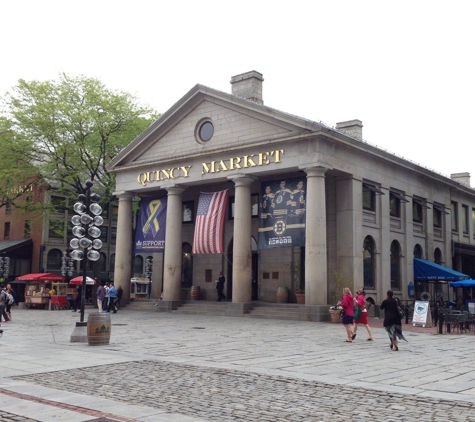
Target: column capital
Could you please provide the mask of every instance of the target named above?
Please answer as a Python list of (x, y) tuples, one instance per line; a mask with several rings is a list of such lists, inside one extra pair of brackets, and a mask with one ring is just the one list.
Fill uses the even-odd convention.
[(181, 195), (186, 189), (186, 187), (178, 185), (173, 185), (175, 186), (167, 187), (165, 188), (169, 196), (170, 195)]
[(302, 169), (307, 174), (307, 178), (310, 177), (324, 177), (326, 172), (330, 169), (330, 167), (323, 165), (318, 165), (314, 166), (306, 166), (300, 169)]
[(227, 177), (228, 180), (232, 180), (234, 183), (236, 187), (245, 186), (249, 186), (256, 180), (258, 180), (258, 178), (254, 176), (245, 174), (240, 174), (238, 173)]
[(118, 201), (124, 201), (131, 200), (136, 196), (134, 193), (130, 192), (122, 191), (112, 193), (120, 200)]

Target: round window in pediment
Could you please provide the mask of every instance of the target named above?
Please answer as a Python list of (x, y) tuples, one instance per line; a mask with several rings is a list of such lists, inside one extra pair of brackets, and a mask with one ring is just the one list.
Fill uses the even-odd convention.
[(211, 120), (209, 119), (204, 119), (198, 123), (196, 133), (197, 140), (200, 142), (207, 142), (213, 137), (214, 133), (214, 126)]

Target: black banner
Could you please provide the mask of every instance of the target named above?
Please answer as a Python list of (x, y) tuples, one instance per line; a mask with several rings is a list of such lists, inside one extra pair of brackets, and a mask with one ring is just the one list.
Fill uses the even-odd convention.
[(261, 190), (259, 220), (259, 228), (258, 249), (262, 249), (278, 247), (299, 246), (305, 246), (306, 190), (306, 177), (301, 178), (281, 179), (275, 181), (265, 182), (261, 184)]

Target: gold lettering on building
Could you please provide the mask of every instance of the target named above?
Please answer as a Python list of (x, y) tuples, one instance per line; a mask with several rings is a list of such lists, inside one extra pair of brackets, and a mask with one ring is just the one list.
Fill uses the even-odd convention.
[(147, 172), (139, 173), (137, 177), (137, 181), (143, 186), (146, 186), (148, 183), (157, 182), (184, 177), (189, 177), (189, 172), (192, 166), (183, 166), (179, 167), (174, 167), (166, 169), (161, 169)]
[(203, 162), (202, 165), (202, 175), (224, 171), (267, 165), (275, 163), (281, 163), (281, 156), (286, 152), (282, 149), (257, 154), (253, 154), (240, 157), (232, 157), (227, 160), (213, 161), (207, 163)]

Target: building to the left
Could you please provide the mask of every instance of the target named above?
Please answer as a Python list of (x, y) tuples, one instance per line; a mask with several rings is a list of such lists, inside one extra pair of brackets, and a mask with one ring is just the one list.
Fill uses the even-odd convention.
[[(17, 203), (38, 203), (49, 204), (48, 211), (30, 209), (26, 206), (18, 208), (9, 203), (0, 209), (0, 228), (3, 228), (0, 239), (0, 256), (10, 258), (8, 275), (4, 280), (11, 283), (21, 300), (24, 290), (24, 284), (15, 281), (15, 277), (30, 273), (41, 273), (45, 272), (61, 274), (63, 263), (63, 256), (69, 248), (70, 241), (73, 237), (71, 218), (75, 213), (73, 209), (74, 201), (65, 197), (45, 182), (39, 181), (28, 188), (16, 187), (24, 194), (18, 198)], [(99, 274), (102, 281), (112, 280), (114, 273), (118, 207), (115, 202), (104, 209), (101, 215), (104, 219), (100, 238), (103, 243), (100, 253), (100, 258), (97, 262), (97, 268), (93, 268), (94, 262), (88, 262), (88, 275)], [(133, 275), (140, 276), (144, 273), (145, 257), (136, 256), (131, 263)], [(74, 260), (74, 268), (73, 277), (81, 272), (80, 262)]]

